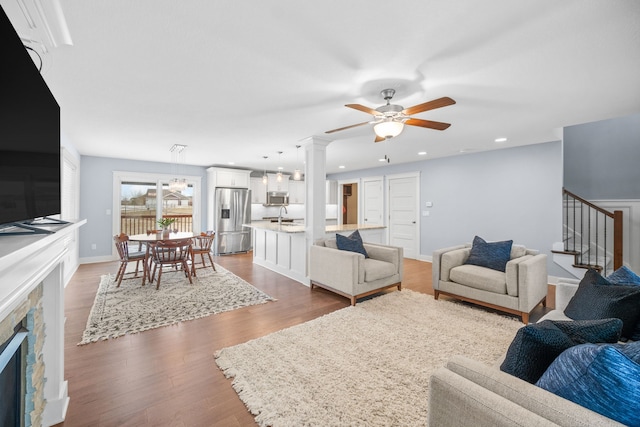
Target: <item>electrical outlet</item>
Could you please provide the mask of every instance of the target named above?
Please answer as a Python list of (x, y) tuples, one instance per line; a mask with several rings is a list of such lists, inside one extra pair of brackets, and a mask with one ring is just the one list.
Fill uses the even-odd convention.
[(97, 246), (94, 242), (92, 245), (91, 243), (91, 248), (92, 250), (96, 250), (97, 248)]

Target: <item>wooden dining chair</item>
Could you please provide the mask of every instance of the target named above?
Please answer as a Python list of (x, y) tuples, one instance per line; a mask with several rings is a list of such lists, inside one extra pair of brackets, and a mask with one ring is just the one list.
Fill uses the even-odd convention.
[(202, 262), (202, 268), (206, 268), (206, 264), (204, 256), (206, 254), (210, 261), (212, 269), (216, 271), (214, 262), (211, 256), (211, 250), (215, 235), (215, 231), (208, 231), (200, 234), (200, 236), (196, 236), (192, 238), (191, 260), (192, 274), (194, 276), (196, 276), (196, 255), (199, 254)]
[(152, 245), (151, 248), (153, 267), (153, 272), (151, 276), (151, 281), (155, 280), (156, 271), (158, 271), (156, 289), (159, 289), (164, 266), (172, 266), (177, 270), (181, 267), (189, 282), (193, 283), (191, 277), (191, 271), (188, 265), (188, 261), (190, 257), (192, 242), (190, 238), (184, 239), (163, 241), (159, 241)]
[(120, 259), (120, 265), (116, 275), (117, 287), (119, 287), (125, 274), (133, 274), (131, 273), (126, 273), (126, 269), (129, 262), (136, 261), (136, 268), (133, 273), (134, 277), (138, 277), (139, 265), (142, 261), (143, 269), (143, 285), (148, 274), (147, 265), (147, 249), (134, 251), (129, 248), (129, 235), (122, 233), (113, 237), (114, 242)]

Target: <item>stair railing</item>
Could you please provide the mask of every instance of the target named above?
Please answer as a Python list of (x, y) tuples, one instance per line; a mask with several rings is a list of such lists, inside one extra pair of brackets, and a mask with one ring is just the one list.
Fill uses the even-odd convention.
[(572, 253), (576, 258), (575, 267), (594, 268), (600, 271), (605, 275), (612, 270), (607, 261), (613, 257), (613, 271), (623, 265), (623, 212), (619, 210), (611, 212), (600, 207), (578, 196), (563, 188), (563, 236), (565, 252)]

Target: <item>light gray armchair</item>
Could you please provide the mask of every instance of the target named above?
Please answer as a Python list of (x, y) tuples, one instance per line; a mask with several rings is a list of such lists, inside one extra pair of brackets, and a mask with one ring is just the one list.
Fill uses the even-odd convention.
[(523, 323), (527, 324), (529, 320), (529, 313), (540, 303), (545, 303), (548, 289), (547, 264), (547, 256), (519, 245), (513, 245), (511, 253), (511, 260), (507, 262), (505, 272), (494, 270), (484, 267), (465, 264), (472, 246), (468, 244), (433, 251), (432, 268), (434, 296), (436, 300), (441, 294), (521, 316)]
[(310, 249), (309, 267), (310, 285), (312, 291), (316, 285), (351, 299), (351, 305), (355, 305), (358, 298), (373, 294), (390, 287), (397, 287), (400, 291), (403, 272), (403, 248), (397, 247), (364, 243), (364, 247), (370, 258), (366, 258), (361, 254), (337, 249), (336, 239), (326, 239), (315, 243)]

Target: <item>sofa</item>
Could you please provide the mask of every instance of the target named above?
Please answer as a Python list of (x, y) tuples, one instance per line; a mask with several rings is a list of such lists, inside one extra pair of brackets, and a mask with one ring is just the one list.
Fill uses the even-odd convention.
[(369, 258), (360, 253), (338, 249), (336, 239), (323, 239), (311, 245), (309, 259), (309, 266), (310, 288), (320, 287), (351, 299), (351, 305), (355, 305), (358, 298), (376, 293), (387, 288), (396, 287), (401, 291), (403, 271), (403, 248), (369, 243), (362, 244)]
[[(501, 359), (493, 367), (462, 356), (453, 356), (445, 366), (438, 369), (433, 373), (430, 380), (429, 425), (433, 427), (445, 426), (450, 427), (474, 425), (475, 426), (621, 426), (622, 424), (554, 394), (521, 379), (500, 370)], [(566, 279), (556, 285), (556, 307), (539, 320), (572, 320), (563, 312), (578, 288), (578, 280)]]
[(524, 324), (529, 322), (529, 313), (540, 303), (545, 303), (548, 290), (547, 263), (547, 256), (538, 252), (520, 245), (512, 245), (510, 255), (504, 272), (482, 266), (466, 264), (471, 252), (472, 244), (463, 244), (433, 251), (432, 264), (432, 273), (434, 296), (437, 300), (441, 294), (455, 298), (520, 316)]
[(453, 356), (445, 366), (438, 369), (433, 373), (430, 380), (429, 416), (429, 427), (464, 427), (468, 426), (481, 427), (508, 427), (516, 425), (524, 427), (557, 426), (578, 427), (621, 426), (622, 424), (601, 415), (500, 370), (497, 366), (492, 367), (462, 356)]

